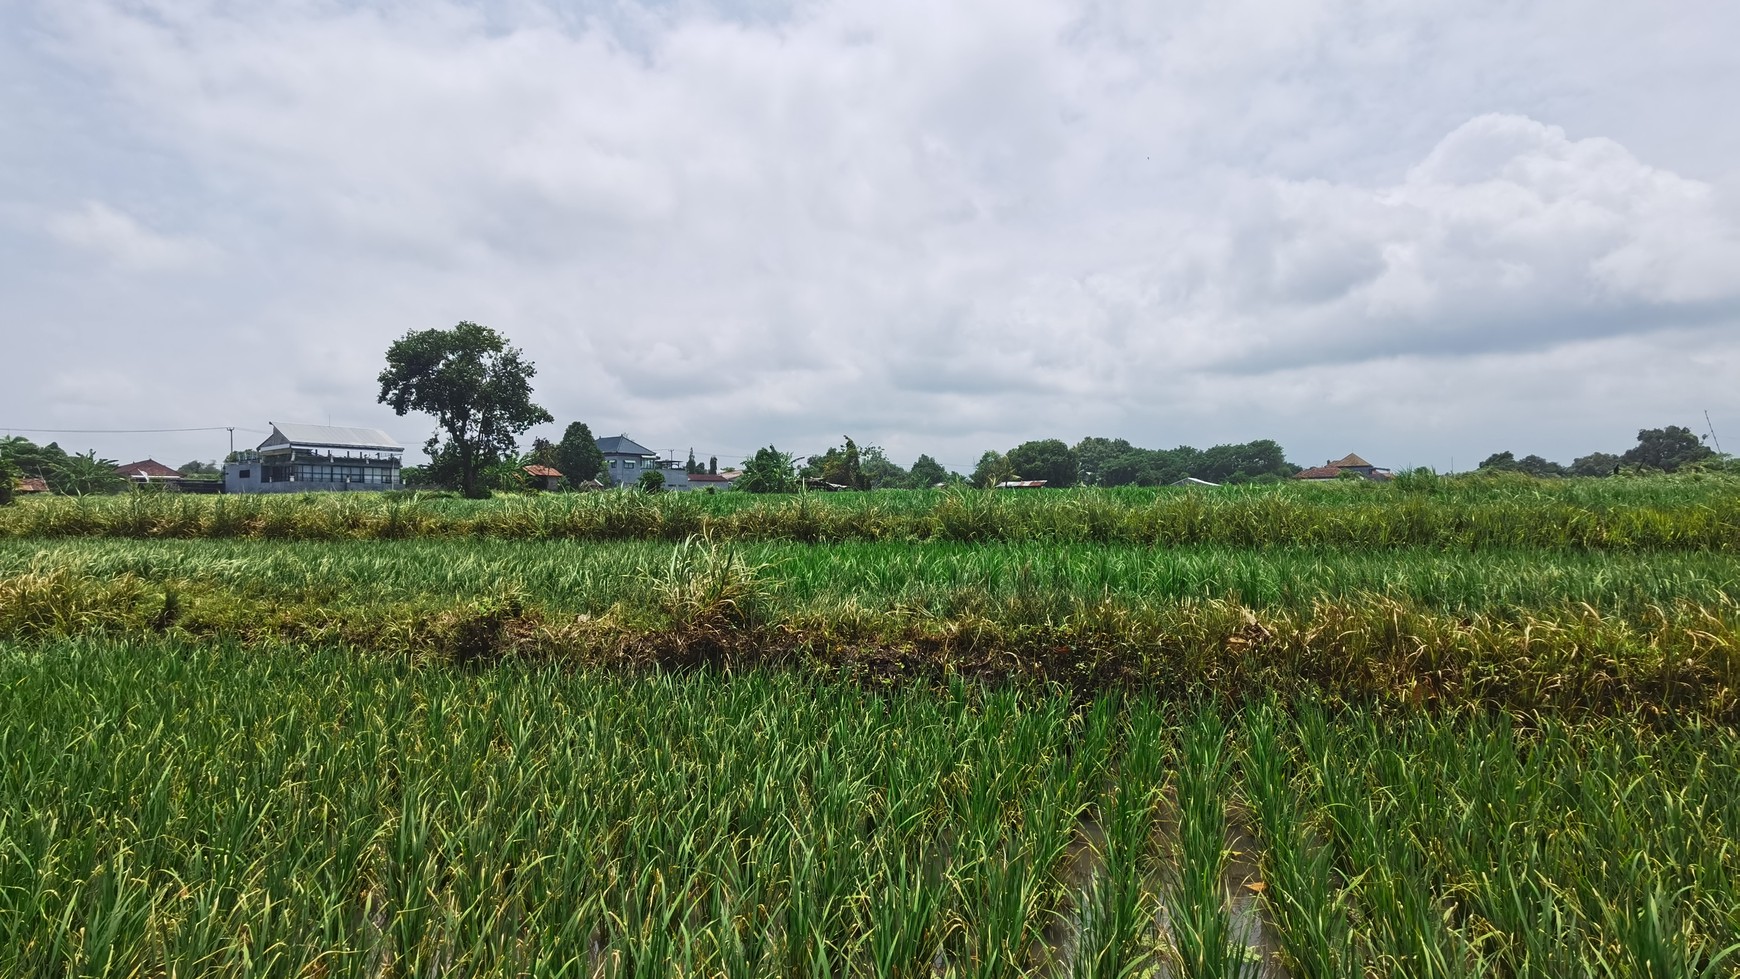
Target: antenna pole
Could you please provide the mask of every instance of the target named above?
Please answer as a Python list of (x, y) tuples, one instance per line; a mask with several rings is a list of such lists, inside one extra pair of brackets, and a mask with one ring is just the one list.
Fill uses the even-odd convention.
[(1718, 455), (1722, 454), (1719, 440), (1713, 428), (1707, 409), (1704, 411), (1707, 427), (1709, 429), (1712, 440), (1714, 442), (1716, 451)]

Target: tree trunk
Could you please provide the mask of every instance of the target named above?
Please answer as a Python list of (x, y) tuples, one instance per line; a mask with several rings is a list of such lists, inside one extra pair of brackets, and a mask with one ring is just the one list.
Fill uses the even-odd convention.
[(478, 499), (482, 497), (477, 484), (478, 480), (475, 464), (475, 454), (468, 442), (460, 439), (459, 446), (461, 469), (462, 495), (468, 499)]

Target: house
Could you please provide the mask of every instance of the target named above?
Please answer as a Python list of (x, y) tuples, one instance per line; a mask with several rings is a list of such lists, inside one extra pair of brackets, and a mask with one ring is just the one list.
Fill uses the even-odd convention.
[(554, 468), (538, 464), (534, 464), (521, 467), (528, 487), (545, 490), (557, 490), (563, 487), (563, 474)]
[(1388, 481), (1394, 477), (1390, 470), (1374, 466), (1356, 454), (1351, 453), (1339, 460), (1328, 461), (1322, 466), (1302, 470), (1293, 478), (1303, 480), (1334, 480), (1340, 478), (1343, 473), (1348, 473), (1376, 481)]
[(645, 469), (655, 467), (658, 457), (656, 453), (623, 435), (599, 438), (595, 441), (606, 461), (605, 472), (608, 476), (608, 483), (612, 486), (636, 485)]
[(1047, 484), (1047, 480), (1016, 480), (1014, 481), (1006, 481), (997, 483), (995, 488), (1000, 489), (1043, 489)]
[(664, 490), (668, 492), (685, 492), (693, 490), (692, 475), (687, 472), (684, 463), (674, 460), (657, 460), (654, 465), (656, 469), (660, 471), (664, 479)]
[(41, 477), (25, 477), (17, 481), (15, 492), (20, 494), (35, 493), (46, 493), (50, 491), (46, 480)]
[(723, 492), (731, 487), (731, 478), (722, 473), (717, 474), (700, 473), (696, 474), (689, 474), (687, 478), (692, 490), (711, 493)]
[(381, 490), (400, 489), (403, 447), (379, 429), (270, 423), (271, 433), (256, 449), (245, 452), (224, 466), (224, 492), (239, 493)]
[(151, 459), (147, 459), (136, 462), (116, 466), (116, 473), (135, 484), (161, 484), (167, 487), (178, 488), (183, 476), (179, 471)]

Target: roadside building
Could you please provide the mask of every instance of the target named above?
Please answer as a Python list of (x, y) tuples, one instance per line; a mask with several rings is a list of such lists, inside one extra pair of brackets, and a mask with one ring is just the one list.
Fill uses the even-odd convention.
[(228, 493), (306, 492), (317, 491), (375, 491), (400, 489), (403, 447), (379, 429), (271, 423), (271, 433), (256, 449), (245, 452), (224, 466), (224, 491)]

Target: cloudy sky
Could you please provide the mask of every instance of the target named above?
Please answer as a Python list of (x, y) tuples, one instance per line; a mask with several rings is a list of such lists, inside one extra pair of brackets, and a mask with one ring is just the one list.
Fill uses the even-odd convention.
[(376, 404), (384, 348), (407, 331), (474, 320), (504, 331), (538, 366), (537, 397), (559, 420), (728, 463), (769, 441), (803, 455), (852, 436), (906, 463), (923, 451), (956, 468), (1028, 438), (1106, 435), (1158, 447), (1276, 437), (1300, 464), (1356, 451), (1381, 464), (1464, 468), (1498, 448), (1558, 458), (1628, 447), (1638, 427), (1713, 422), (1740, 447), (1740, 78), (1740, 5), (1732, 3), (1242, 0), (991, 0), (780, 3), (286, 0), (8, 0), (0, 15), (0, 429), (126, 459), (220, 457), (228, 434), (39, 434), (23, 430), (238, 427), (237, 445), (254, 445), (267, 420), (378, 426), (419, 445), (430, 424)]

